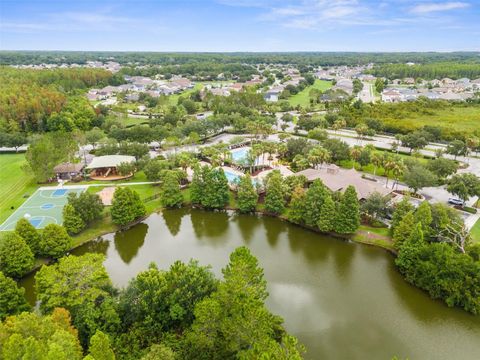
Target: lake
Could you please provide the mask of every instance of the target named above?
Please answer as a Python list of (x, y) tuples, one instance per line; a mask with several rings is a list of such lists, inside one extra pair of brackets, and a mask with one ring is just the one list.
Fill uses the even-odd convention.
[[(393, 256), (381, 249), (335, 239), (319, 235), (275, 218), (220, 212), (180, 209), (151, 215), (148, 219), (127, 231), (106, 235), (102, 239), (83, 245), (72, 252), (76, 255), (97, 251), (106, 255), (105, 266), (114, 284), (118, 286), (125, 286), (131, 278), (154, 262), (161, 268), (166, 269), (176, 260), (187, 261), (192, 258), (198, 259), (201, 264), (211, 264), (214, 272), (220, 277), (222, 268), (227, 264), (229, 254), (238, 246), (247, 245), (264, 269), (270, 295), (266, 304), (272, 312), (283, 317), (288, 331), (307, 346), (306, 359), (390, 359), (395, 355), (402, 359), (480, 359), (480, 319), (459, 309), (449, 308), (440, 301), (431, 300), (426, 293), (407, 284), (395, 269)], [(30, 301), (34, 301), (33, 275), (23, 280)]]

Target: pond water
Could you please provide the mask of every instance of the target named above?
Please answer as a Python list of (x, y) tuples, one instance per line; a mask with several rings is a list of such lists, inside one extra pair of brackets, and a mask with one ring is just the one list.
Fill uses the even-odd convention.
[[(152, 215), (142, 223), (127, 231), (109, 235), (76, 249), (73, 253), (79, 255), (89, 252), (98, 252), (106, 255), (105, 266), (116, 286), (125, 286), (131, 278), (154, 262), (166, 270), (177, 259), (184, 261), (194, 258), (205, 264), (211, 264), (214, 272), (220, 277), (220, 269), (227, 264), (229, 254), (238, 246), (245, 245), (249, 247), (264, 269), (270, 295), (266, 304), (272, 312), (283, 317), (288, 331), (299, 338), (307, 347), (306, 359), (390, 359), (395, 355), (402, 359), (480, 359), (480, 319), (461, 310), (449, 308), (439, 301), (432, 301), (427, 294), (407, 284), (395, 269), (392, 256), (380, 249), (325, 237), (273, 218), (218, 212), (209, 212), (181, 209)], [(28, 296), (33, 301), (33, 276), (23, 280)]]

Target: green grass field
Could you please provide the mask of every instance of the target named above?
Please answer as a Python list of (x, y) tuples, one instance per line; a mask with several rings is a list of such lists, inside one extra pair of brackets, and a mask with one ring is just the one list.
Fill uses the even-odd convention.
[(471, 230), (471, 235), (473, 242), (480, 243), (480, 218), (475, 224)]
[(421, 128), (426, 125), (434, 126), (442, 128), (448, 133), (455, 131), (459, 132), (470, 133), (478, 132), (480, 128), (480, 107), (476, 106), (461, 107), (457, 106), (435, 110), (432, 114), (410, 113), (407, 119), (384, 119), (385, 123), (403, 127), (407, 129)]
[(315, 80), (314, 84), (305, 88), (305, 89), (297, 94), (292, 96), (288, 99), (289, 103), (293, 106), (297, 106), (299, 105), (303, 107), (308, 107), (310, 104), (309, 92), (313, 89), (317, 89), (323, 91), (324, 91), (332, 87), (332, 83), (329, 81), (319, 80)]
[(25, 173), (22, 169), (22, 165), (26, 163), (24, 152), (17, 154), (0, 154), (0, 223), (7, 219), (25, 200), (24, 195), (32, 195), (39, 186), (35, 182), (33, 175)]

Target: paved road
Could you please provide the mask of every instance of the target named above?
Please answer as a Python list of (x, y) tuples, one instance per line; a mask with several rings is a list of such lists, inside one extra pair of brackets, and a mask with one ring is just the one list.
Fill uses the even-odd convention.
[(363, 88), (359, 93), (357, 97), (359, 99), (363, 102), (366, 103), (374, 103), (376, 100), (373, 89), (373, 84), (367, 82), (363, 82)]

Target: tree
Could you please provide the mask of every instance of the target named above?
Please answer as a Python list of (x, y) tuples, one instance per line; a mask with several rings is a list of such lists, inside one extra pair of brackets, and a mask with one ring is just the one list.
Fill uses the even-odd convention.
[(328, 163), (330, 160), (330, 153), (325, 148), (321, 147), (313, 147), (309, 152), (307, 156), (308, 161), (309, 161), (315, 169), (318, 165), (322, 166), (324, 163)]
[(146, 211), (144, 203), (141, 200), (138, 194), (135, 190), (132, 190), (128, 187), (118, 187), (115, 192), (113, 197), (111, 210), (112, 222), (118, 225), (122, 225), (123, 226), (131, 223), (137, 219), (145, 215)]
[[(138, 274), (121, 293), (118, 302), (118, 307), (122, 322), (122, 327), (128, 332), (137, 331), (143, 339), (134, 340), (141, 342), (143, 347), (154, 344), (161, 340), (162, 333), (170, 331), (180, 333), (188, 329), (194, 320), (194, 309), (198, 303), (212, 294), (217, 289), (217, 283), (209, 267), (200, 266), (197, 261), (192, 260), (187, 264), (178, 261), (173, 264), (168, 271), (160, 271), (154, 264), (150, 265), (149, 269)], [(130, 347), (128, 336), (121, 339), (127, 341), (126, 347)]]
[(86, 142), (92, 145), (94, 150), (99, 141), (105, 137), (105, 133), (100, 129), (96, 127), (95, 127), (85, 133)]
[(136, 168), (134, 163), (132, 162), (123, 162), (117, 165), (117, 169), (118, 173), (122, 176), (129, 176), (133, 174), (135, 172)]
[(31, 270), (34, 264), (34, 256), (24, 239), (20, 237), (17, 233), (6, 233), (0, 243), (0, 269), (4, 274), (15, 278), (19, 278), (23, 276)]
[(401, 141), (402, 145), (408, 148), (410, 148), (410, 153), (414, 150), (421, 149), (425, 147), (428, 143), (428, 142), (423, 133), (419, 131), (415, 131), (415, 132), (410, 133), (401, 137)]
[(202, 205), (207, 208), (213, 209), (217, 209), (224, 208), (229, 201), (229, 188), (228, 181), (224, 172), (223, 169), (219, 168), (213, 169), (206, 167), (209, 171), (206, 172), (204, 180), (205, 181), (204, 188), (205, 193), (203, 198)]
[(385, 87), (385, 81), (383, 79), (379, 78), (378, 77), (375, 81), (375, 88), (378, 93), (382, 93)]
[(108, 297), (112, 288), (111, 282), (103, 264), (104, 256), (97, 254), (87, 254), (82, 256), (75, 256), (71, 255), (61, 258), (57, 264), (42, 266), (35, 276), (35, 282), (37, 295), (37, 299), (41, 302), (40, 309), (43, 313), (47, 313), (51, 311), (56, 307), (63, 307), (72, 311), (85, 303), (100, 304), (99, 300)]
[(1, 327), (0, 331), (2, 334), (0, 341), (0, 357), (5, 360), (24, 359), (39, 359), (78, 360), (82, 359), (82, 350), (77, 337), (77, 333), (75, 329), (71, 324), (70, 313), (64, 309), (56, 308), (51, 315), (43, 316), (36, 313), (32, 313), (24, 312), (18, 315), (10, 317), (8, 321), (8, 326)]
[(64, 207), (62, 211), (63, 217), (63, 225), (66, 230), (70, 234), (77, 234), (86, 227), (81, 216), (77, 213), (75, 209), (71, 204), (67, 203)]
[(283, 187), (283, 181), (282, 176), (279, 171), (273, 171), (267, 182), (266, 187), (265, 205), (265, 209), (269, 212), (273, 214), (281, 214), (285, 209), (285, 195)]
[(24, 294), (25, 292), (23, 288), (19, 288), (14, 280), (6, 276), (0, 270), (0, 322), (4, 320), (8, 316), (18, 314), (24, 311), (28, 311), (30, 307), (27, 303)]
[(404, 196), (401, 201), (397, 204), (393, 213), (393, 214), (390, 227), (390, 234), (393, 235), (395, 229), (409, 212), (413, 212), (415, 208), (414, 207), (410, 202), (410, 198), (408, 196)]
[(321, 180), (317, 178), (310, 186), (306, 192), (305, 202), (304, 209), (304, 219), (305, 224), (311, 227), (316, 227), (320, 217), (321, 208), (324, 202), (326, 197), (328, 197), (329, 193)]
[(68, 204), (72, 205), (75, 211), (82, 219), (85, 225), (86, 226), (95, 220), (101, 218), (104, 206), (100, 198), (97, 194), (93, 194), (85, 191), (78, 195), (75, 193), (68, 193)]
[(402, 245), (405, 240), (409, 238), (415, 226), (414, 214), (410, 210), (403, 218), (395, 228), (393, 232), (393, 237), (394, 245), (397, 250), (401, 249)]
[(305, 197), (306, 199), (305, 191), (302, 186), (296, 186), (293, 191), (289, 205), (288, 213), (288, 217), (289, 221), (294, 222), (292, 223), (300, 224), (304, 222), (305, 207)]
[(143, 169), (148, 181), (157, 182), (161, 179), (161, 174), (162, 170), (166, 170), (169, 166), (167, 161), (163, 161), (155, 159), (152, 159), (146, 163)]
[(324, 232), (328, 232), (333, 231), (335, 224), (335, 219), (336, 207), (334, 201), (329, 193), (325, 198), (323, 203), (320, 209), (320, 215), (318, 220), (317, 225), (320, 231)]
[(334, 231), (340, 234), (350, 234), (355, 232), (358, 228), (360, 224), (360, 206), (358, 200), (356, 191), (354, 187), (349, 185), (345, 191), (340, 202), (335, 218)]
[(250, 175), (246, 173), (246, 175), (240, 178), (240, 181), (237, 187), (237, 205), (240, 212), (245, 213), (254, 211), (256, 207), (258, 199), (258, 194), (252, 182)]
[[(273, 341), (278, 344), (284, 340), (275, 336), (276, 330), (284, 332), (279, 318), (271, 314), (264, 305), (267, 296), (266, 283), (263, 276), (263, 269), (259, 268), (257, 260), (246, 247), (239, 247), (230, 256), (230, 262), (222, 271), (224, 279), (214, 293), (197, 304), (195, 308), (195, 319), (182, 344), (182, 351), (181, 358), (202, 360), (211, 359), (215, 360), (237, 358), (256, 358), (255, 353), (251, 354), (252, 348), (261, 346), (266, 351), (265, 344), (269, 344)], [(280, 346), (278, 358), (294, 358), (299, 352), (289, 347), (292, 353), (291, 357), (287, 355), (287, 350)]]
[(411, 168), (407, 168), (404, 174), (403, 179), (406, 185), (414, 191), (416, 194), (421, 188), (435, 185), (437, 179), (435, 175), (430, 171), (421, 165), (415, 165)]
[(168, 347), (162, 344), (155, 344), (150, 347), (149, 351), (146, 355), (141, 358), (141, 360), (175, 360), (176, 358), (175, 353)]
[(63, 226), (55, 224), (48, 224), (44, 229), (42, 233), (41, 240), (39, 246), (39, 254), (43, 256), (55, 258), (59, 258), (68, 250), (72, 247), (72, 240)]
[(447, 183), (447, 191), (452, 194), (457, 196), (465, 202), (471, 197), (476, 196), (480, 196), (480, 178), (474, 174), (470, 173), (464, 173), (458, 174), (452, 176)]
[(461, 140), (454, 140), (448, 144), (446, 151), (447, 154), (453, 155), (455, 160), (456, 160), (457, 156), (465, 156), (468, 152), (468, 148), (466, 144)]
[(49, 134), (42, 135), (34, 139), (29, 146), (25, 156), (28, 164), (27, 169), (31, 170), (38, 182), (45, 182), (54, 176), (54, 167), (63, 161), (72, 158), (74, 153), (79, 148), (68, 133), (47, 133)]
[(389, 199), (385, 196), (377, 192), (374, 192), (362, 203), (361, 208), (362, 212), (368, 215), (372, 219), (377, 219), (385, 217), (388, 209), (388, 205)]
[(27, 144), (27, 139), (24, 133), (16, 132), (12, 132), (14, 133), (1, 133), (0, 136), (0, 146), (9, 147), (11, 147), (15, 148), (15, 151), (18, 152), (18, 148), (23, 145)]
[(162, 206), (169, 208), (180, 207), (183, 202), (183, 195), (180, 188), (177, 175), (174, 171), (166, 171), (163, 177), (163, 182), (162, 186), (161, 199), (160, 199)]
[(115, 355), (112, 349), (110, 339), (106, 334), (99, 330), (97, 330), (90, 340), (89, 352), (92, 357), (96, 360), (115, 360)]
[(15, 232), (24, 239), (27, 244), (34, 254), (34, 255), (38, 254), (39, 248), (40, 239), (40, 235), (36, 228), (25, 218), (21, 218), (21, 219), (17, 221), (15, 228)]
[(418, 207), (415, 212), (414, 215), (414, 222), (416, 223), (420, 223), (422, 226), (422, 230), (424, 237), (428, 237), (431, 233), (431, 227), (430, 227), (433, 219), (432, 216), (430, 204), (428, 201), (423, 201)]
[(438, 178), (443, 179), (455, 173), (458, 169), (458, 165), (455, 161), (441, 157), (439, 157), (430, 161), (427, 165), (427, 169), (434, 173)]

